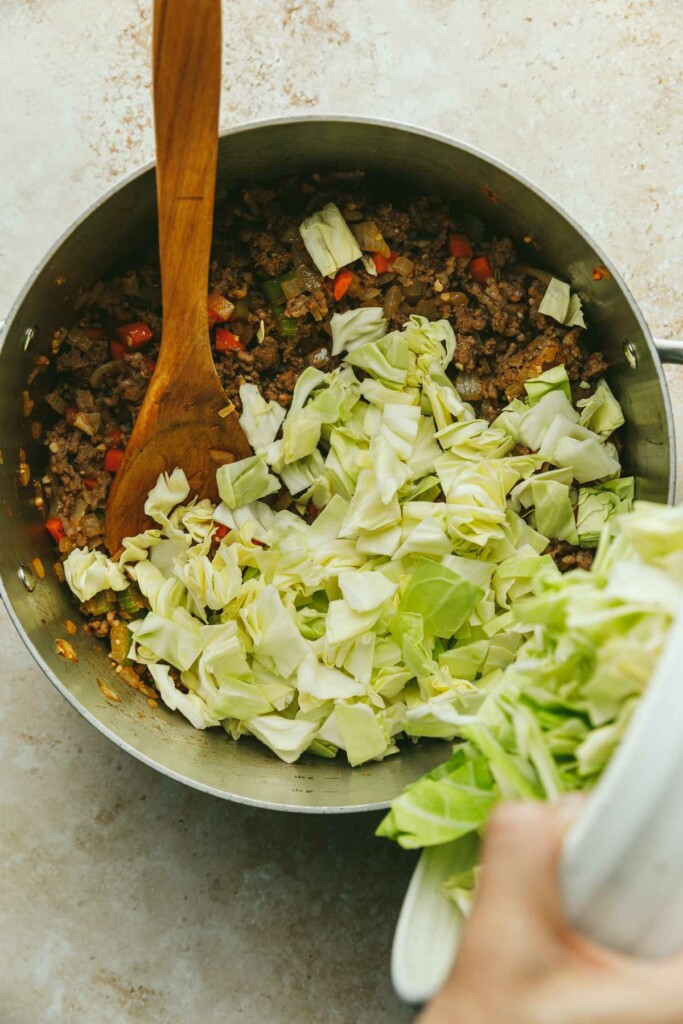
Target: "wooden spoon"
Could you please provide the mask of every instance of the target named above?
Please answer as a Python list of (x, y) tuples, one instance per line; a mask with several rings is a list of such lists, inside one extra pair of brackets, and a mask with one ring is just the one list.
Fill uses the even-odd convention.
[(221, 0), (154, 0), (154, 103), (157, 162), (156, 171), (163, 315), (162, 339), (158, 362), (111, 490), (106, 510), (106, 543), (112, 555), (120, 550), (122, 539), (142, 531), (150, 524), (143, 511), (146, 498), (161, 472), (183, 467), (194, 494), (217, 500), (215, 473), (218, 466), (252, 454), (235, 412), (220, 417), (229, 403), (214, 367), (208, 330), (207, 295), (215, 186), (221, 65)]

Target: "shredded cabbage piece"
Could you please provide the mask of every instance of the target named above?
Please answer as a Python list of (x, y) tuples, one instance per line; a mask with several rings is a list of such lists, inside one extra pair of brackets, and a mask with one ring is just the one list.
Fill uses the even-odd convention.
[(578, 295), (570, 293), (570, 285), (552, 277), (539, 306), (539, 312), (549, 316), (566, 326), (573, 326), (586, 327), (582, 309), (581, 301)]
[[(144, 506), (156, 526), (127, 540), (117, 563), (98, 551), (74, 550), (64, 564), (67, 581), (82, 602), (103, 589), (120, 590), (135, 582), (148, 608), (129, 624), (134, 660), (148, 666), (163, 701), (200, 729), (220, 725), (231, 738), (253, 735), (287, 763), (306, 753), (330, 758), (340, 751), (354, 765), (394, 755), (401, 735), (459, 736), (477, 744), (477, 762), (454, 766), (449, 806), (470, 791), (476, 804), (462, 818), (478, 828), (492, 805), (491, 785), (512, 792), (562, 788), (565, 769), (552, 771), (533, 717), (519, 726), (513, 754), (498, 735), (488, 736), (488, 710), (534, 628), (517, 614), (545, 586), (552, 609), (560, 574), (546, 551), (550, 540), (592, 546), (632, 502), (633, 482), (620, 478), (618, 457), (608, 438), (622, 419), (617, 401), (604, 383), (575, 409), (564, 367), (556, 367), (526, 382), (527, 399), (515, 399), (491, 425), (461, 398), (446, 373), (456, 346), (451, 324), (412, 315), (401, 330), (387, 333), (381, 308), (362, 307), (332, 318), (335, 351), (345, 351), (341, 365), (327, 374), (311, 366), (299, 376), (288, 411), (263, 398), (254, 384), (241, 386), (241, 423), (256, 454), (216, 470), (220, 503), (192, 500), (183, 470), (161, 475)], [(329, 210), (306, 227), (309, 239), (327, 239), (339, 266), (346, 229)], [(594, 765), (612, 741), (608, 735), (582, 756), (581, 765)], [(290, 505), (267, 500), (284, 486)], [(518, 762), (527, 750), (538, 779)], [(493, 725), (505, 714), (506, 704), (496, 704)], [(565, 750), (570, 740), (560, 729), (557, 742)], [(515, 444), (524, 444), (532, 454), (514, 454)]]
[(324, 208), (305, 219), (299, 229), (304, 244), (319, 272), (325, 276), (333, 277), (340, 268), (362, 257), (361, 249), (338, 208), (334, 203), (328, 203)]
[(274, 401), (266, 402), (261, 395), (256, 384), (242, 384), (239, 391), (243, 410), (240, 416), (240, 424), (251, 446), (256, 454), (263, 453), (274, 440), (285, 417), (285, 409)]
[[(490, 685), (478, 707), (462, 710), (442, 693), (407, 709), (404, 726), (409, 735), (459, 739), (450, 760), (403, 790), (377, 831), (410, 849), (456, 842), (466, 870), (458, 868), (443, 893), (462, 907), (469, 906), (476, 881), (479, 837), (495, 804), (506, 799), (554, 799), (563, 793), (593, 787), (623, 739), (653, 673), (683, 602), (683, 505), (676, 508), (637, 501), (631, 510), (633, 479), (624, 478), (579, 491), (577, 530), (582, 542), (599, 534), (598, 551), (591, 569), (562, 574), (548, 565), (535, 572), (527, 596), (517, 600), (509, 613), (511, 627), (518, 632), (518, 646), (513, 657)], [(485, 640), (476, 639), (439, 654), (439, 666), (472, 681), (477, 679), (490, 652)], [(504, 562), (494, 572), (502, 573)]]
[(350, 352), (369, 342), (379, 341), (385, 335), (387, 323), (381, 307), (360, 307), (341, 313), (334, 313), (330, 321), (333, 342), (332, 355), (338, 355), (345, 350)]
[(128, 587), (129, 581), (119, 565), (113, 562), (101, 551), (74, 548), (64, 563), (65, 579), (70, 588), (81, 602), (85, 602), (103, 590), (110, 589), (121, 591)]

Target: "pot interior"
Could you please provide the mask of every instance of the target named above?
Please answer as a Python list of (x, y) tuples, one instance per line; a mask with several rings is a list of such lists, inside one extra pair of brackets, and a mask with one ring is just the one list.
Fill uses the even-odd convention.
[[(123, 686), (113, 674), (105, 645), (82, 630), (82, 618), (74, 601), (53, 575), (54, 552), (34, 500), (34, 485), (45, 463), (44, 447), (30, 437), (30, 419), (22, 416), (22, 392), (37, 356), (49, 353), (53, 332), (75, 320), (74, 305), (80, 291), (112, 272), (135, 263), (156, 241), (155, 182), (151, 168), (132, 178), (91, 209), (39, 267), (8, 321), (0, 361), (4, 395), (0, 408), (0, 499), (4, 516), (0, 549), (0, 568), (8, 607), (31, 650), (57, 687), (93, 723), (118, 744), (165, 773), (220, 796), (279, 808), (340, 811), (385, 806), (406, 784), (444, 760), (450, 745), (435, 741), (404, 744), (401, 754), (354, 771), (343, 762), (310, 758), (290, 767), (252, 740), (231, 741), (219, 730), (197, 732), (183, 718), (162, 708), (151, 710), (142, 695)], [(591, 333), (612, 364), (609, 380), (625, 411), (623, 469), (636, 476), (638, 497), (663, 502), (671, 499), (673, 487), (671, 415), (662, 374), (643, 323), (617, 274), (577, 227), (532, 188), (482, 156), (438, 138), (394, 126), (343, 120), (286, 121), (239, 130), (220, 139), (218, 189), (273, 179), (289, 174), (317, 169), (362, 169), (423, 193), (437, 192), (481, 217), (499, 234), (507, 234), (529, 250), (529, 260), (568, 281), (582, 298)], [(71, 639), (79, 661), (67, 661), (56, 653), (56, 638)], [(19, 482), (20, 449), (34, 474), (26, 487)], [(98, 677), (118, 693), (120, 704), (107, 699), (97, 685)], [(30, 393), (39, 402), (47, 387), (40, 377)], [(67, 619), (79, 626), (75, 638), (66, 631)], [(41, 579), (36, 557), (42, 561), (46, 578)]]

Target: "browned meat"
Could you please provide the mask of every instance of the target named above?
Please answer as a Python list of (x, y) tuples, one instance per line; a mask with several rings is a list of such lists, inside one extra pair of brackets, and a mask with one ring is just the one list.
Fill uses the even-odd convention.
[(266, 372), (271, 371), (279, 364), (280, 348), (276, 339), (269, 334), (260, 345), (255, 349), (254, 356), (254, 368), (260, 372)]
[(289, 251), (271, 234), (263, 232), (253, 234), (250, 240), (250, 249), (253, 262), (258, 267), (263, 269), (269, 277), (274, 277), (283, 273), (289, 268), (291, 256)]
[(327, 316), (329, 309), (327, 299), (322, 288), (316, 290), (311, 294), (303, 293), (289, 300), (286, 306), (285, 311), (286, 315), (292, 317), (297, 318), (304, 317), (310, 313), (313, 317), (315, 321), (321, 321)]
[(577, 568), (588, 570), (592, 567), (595, 551), (588, 549), (573, 545), (563, 540), (553, 540), (544, 553), (549, 553), (562, 573)]

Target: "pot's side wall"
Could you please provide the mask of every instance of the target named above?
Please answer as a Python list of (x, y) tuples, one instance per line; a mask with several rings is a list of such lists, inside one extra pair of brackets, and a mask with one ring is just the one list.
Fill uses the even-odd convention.
[[(55, 684), (86, 717), (119, 744), (165, 773), (222, 796), (296, 809), (346, 809), (385, 804), (410, 781), (443, 760), (449, 745), (426, 742), (362, 771), (352, 771), (342, 763), (312, 759), (309, 764), (286, 766), (255, 743), (229, 743), (219, 731), (197, 732), (179, 716), (149, 708), (143, 697), (118, 682), (102, 644), (83, 632), (81, 616), (65, 588), (57, 585), (53, 573), (54, 553), (34, 501), (34, 482), (44, 467), (44, 446), (30, 439), (30, 422), (41, 418), (40, 401), (49, 383), (40, 377), (29, 391), (38, 404), (31, 418), (22, 417), (22, 392), (36, 356), (49, 353), (52, 334), (60, 326), (71, 322), (77, 293), (114, 269), (133, 262), (154, 235), (154, 176), (149, 170), (123, 186), (85, 216), (38, 273), (8, 326), (0, 360), (0, 379), (5, 394), (0, 406), (0, 522), (0, 567), (7, 603), (30, 648)], [(423, 191), (437, 190), (517, 238), (533, 236), (530, 257), (570, 279), (585, 301), (595, 343), (606, 349), (615, 363), (611, 379), (628, 416), (625, 468), (637, 474), (639, 495), (665, 501), (669, 490), (668, 406), (661, 387), (661, 372), (653, 360), (641, 324), (613, 277), (596, 283), (591, 274), (599, 255), (559, 212), (514, 177), (480, 157), (435, 138), (390, 127), (343, 121), (306, 121), (258, 127), (223, 137), (219, 151), (219, 185), (266, 178), (317, 166), (362, 167), (407, 180)], [(46, 573), (30, 592), (19, 579), (18, 568), (40, 557)], [(26, 488), (18, 485), (19, 448), (24, 448), (34, 477)], [(70, 639), (78, 653), (78, 663), (57, 656), (56, 638)], [(640, 362), (636, 373), (624, 362), (622, 346), (625, 340), (633, 342)], [(120, 704), (107, 700), (96, 684), (99, 677), (120, 696)], [(24, 352), (24, 331), (37, 325), (38, 335)], [(67, 618), (79, 624), (78, 636), (70, 638), (65, 625)]]

